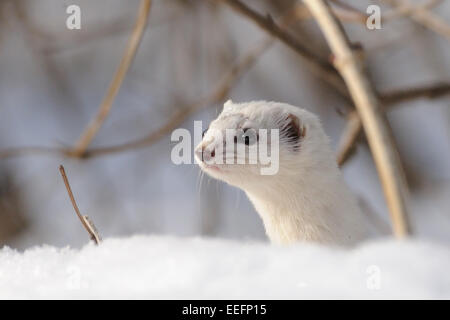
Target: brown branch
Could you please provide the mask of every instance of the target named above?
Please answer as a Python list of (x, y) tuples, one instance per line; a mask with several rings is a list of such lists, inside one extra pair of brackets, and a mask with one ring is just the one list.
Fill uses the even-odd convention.
[[(395, 104), (420, 98), (426, 98), (433, 99), (450, 94), (450, 84), (443, 83), (431, 86), (401, 90), (398, 90), (382, 94), (380, 98), (382, 105), (385, 110), (391, 107)], [(339, 166), (343, 166), (350, 158), (354, 154), (356, 142), (362, 131), (362, 124), (356, 111), (351, 111), (348, 116), (348, 121), (340, 140), (337, 155), (337, 159)]]
[[(154, 143), (164, 136), (168, 134), (179, 126), (191, 115), (202, 109), (219, 103), (227, 97), (233, 87), (244, 73), (250, 69), (261, 55), (274, 44), (274, 38), (272, 37), (263, 40), (254, 47), (249, 50), (244, 56), (235, 63), (223, 77), (211, 94), (183, 108), (177, 112), (161, 127), (144, 138), (118, 145), (108, 147), (104, 147), (88, 150), (84, 156), (91, 157), (126, 151), (128, 150), (140, 148), (148, 146)], [(289, 12), (280, 19), (280, 26), (287, 26), (298, 19)]]
[(353, 111), (348, 114), (347, 118), (347, 122), (339, 142), (337, 157), (337, 162), (340, 167), (355, 153), (356, 149), (356, 142), (361, 133), (362, 127), (361, 121), (357, 112)]
[(91, 238), (96, 244), (97, 246), (101, 241), (101, 239), (99, 235), (97, 230), (92, 222), (87, 215), (82, 215), (80, 212), (74, 197), (64, 168), (63, 165), (60, 165), (59, 169), (65, 185), (67, 191), (72, 204), (75, 211), (83, 226), (89, 234)]
[[(144, 137), (136, 140), (113, 146), (95, 148), (88, 150), (81, 155), (74, 154), (72, 149), (68, 148), (36, 147), (26, 147), (12, 148), (0, 151), (0, 159), (12, 157), (37, 154), (48, 155), (59, 155), (76, 158), (84, 158), (84, 159), (131, 150), (148, 146), (157, 141), (165, 135), (169, 133), (182, 123), (188, 117), (197, 111), (220, 102), (224, 100), (241, 76), (253, 66), (257, 60), (274, 42), (274, 38), (270, 37), (262, 41), (252, 48), (245, 54), (234, 64), (229, 69), (224, 75), (211, 94), (183, 108), (174, 114), (163, 126)], [(281, 20), (280, 25), (286, 26), (295, 21), (295, 17), (288, 13)]]
[(154, 143), (167, 134), (168, 134), (179, 126), (191, 115), (209, 106), (212, 106), (226, 99), (230, 91), (244, 73), (252, 67), (257, 60), (273, 43), (273, 38), (269, 38), (264, 40), (251, 50), (234, 65), (230, 69), (223, 77), (211, 94), (183, 108), (177, 112), (161, 127), (147, 136), (137, 140), (120, 145), (93, 149), (87, 152), (85, 156), (90, 157), (126, 151), (132, 149), (140, 148), (148, 146)]
[(406, 191), (406, 182), (394, 141), (390, 135), (390, 127), (384, 115), (380, 110), (380, 106), (376, 92), (365, 73), (363, 67), (353, 51), (351, 44), (342, 27), (324, 0), (303, 0), (315, 17), (325, 36), (335, 56), (335, 66), (341, 74), (347, 85), (361, 119), (374, 159), (380, 178), (391, 217), (394, 234), (398, 237), (405, 237), (410, 232), (404, 199)]
[[(224, 100), (242, 75), (252, 67), (258, 59), (274, 42), (274, 38), (269, 38), (262, 41), (249, 51), (232, 66), (229, 69), (215, 88), (212, 93), (183, 108), (172, 116), (163, 126), (147, 135), (147, 136), (137, 140), (114, 146), (94, 148), (86, 151), (81, 157), (88, 158), (111, 154), (149, 146), (176, 128), (181, 124), (192, 114), (200, 110), (214, 105)], [(22, 148), (13, 148), (0, 151), (0, 159), (31, 154), (58, 155), (62, 155), (68, 157), (80, 157), (72, 153), (70, 148), (32, 147), (26, 147)]]
[(394, 104), (403, 102), (415, 99), (422, 98), (434, 99), (450, 94), (450, 83), (439, 83), (429, 86), (421, 87), (406, 89), (396, 90), (382, 94), (381, 99), (384, 104)]
[[(429, 9), (435, 5), (443, 1), (441, 0), (431, 0), (431, 5), (425, 6), (416, 10), (412, 10), (411, 12), (407, 12), (413, 21), (440, 35), (450, 39), (450, 25), (447, 23), (440, 17), (429, 11)], [(382, 0), (390, 5), (399, 9), (413, 7), (413, 6), (409, 0)]]
[(410, 17), (416, 14), (420, 14), (422, 12), (430, 10), (435, 7), (439, 5), (443, 0), (427, 0), (429, 1), (416, 5), (408, 2), (400, 3), (396, 6), (390, 11), (384, 13), (382, 17), (383, 21), (392, 20), (403, 17)]
[(107, 38), (112, 36), (116, 37), (128, 32), (133, 29), (132, 21), (129, 21), (128, 17), (120, 17), (104, 25), (96, 25), (89, 28), (89, 33), (78, 33), (69, 38), (64, 38), (64, 34), (49, 34), (50, 40), (42, 41), (41, 48), (42, 52), (49, 55), (59, 54), (69, 50), (83, 46), (99, 40), (100, 38), (103, 42)]
[[(408, 89), (402, 89), (384, 93), (380, 98), (381, 102), (388, 108), (397, 103), (423, 98), (435, 99), (445, 95), (450, 94), (450, 84), (439, 84), (431, 86)], [(168, 133), (167, 129), (163, 130), (166, 125), (156, 131), (141, 139), (121, 145), (87, 150), (82, 158), (87, 158), (115, 152), (125, 151), (133, 148), (133, 146), (142, 147), (149, 145), (156, 141), (166, 133), (158, 133), (159, 131)], [(0, 159), (20, 156), (33, 155), (62, 155), (66, 157), (76, 157), (70, 148), (42, 147), (19, 147), (17, 148), (11, 148), (0, 151)], [(251, 50), (230, 69), (232, 70), (244, 68), (248, 61), (255, 59), (264, 52), (264, 42), (268, 48), (273, 41), (266, 40), (257, 47)], [(351, 149), (354, 149), (354, 144), (356, 143), (356, 139), (359, 135), (355, 133), (353, 142), (348, 141), (344, 143), (349, 138), (342, 138), (340, 145), (347, 145), (347, 147), (340, 148), (338, 154), (338, 158), (344, 159), (338, 162), (340, 166), (344, 165), (348, 159), (347, 153), (352, 154)], [(193, 104), (184, 108), (179, 113), (182, 114), (182, 123), (191, 113), (185, 112), (188, 110), (206, 107), (205, 103), (209, 101), (214, 101), (214, 96), (218, 93), (214, 92), (209, 96), (204, 98)], [(234, 80), (227, 80), (230, 76), (225, 75), (222, 82), (217, 87), (225, 87), (225, 83)], [(347, 115), (350, 117), (358, 113), (352, 111)], [(345, 132), (341, 137), (350, 136), (349, 132)], [(173, 116), (169, 122), (178, 117), (177, 114)], [(239, 74), (245, 71), (240, 69)], [(230, 74), (235, 72), (231, 70)], [(233, 82), (230, 87), (234, 86)]]
[[(429, 10), (440, 4), (443, 0), (428, 0), (428, 2), (417, 5), (411, 4), (398, 6), (389, 11), (382, 13), (382, 19), (383, 23), (403, 17), (411, 16), (417, 13), (420, 13), (426, 10)], [(365, 13), (358, 10), (339, 0), (331, 0), (338, 6), (331, 9), (336, 17), (342, 22), (352, 22), (361, 24), (365, 26), (369, 16)], [(301, 4), (298, 4), (296, 10), (298, 15), (303, 19), (308, 19), (313, 18), (308, 9)], [(393, 0), (385, 0), (389, 2)]]
[(53, 147), (43, 147), (38, 146), (34, 147), (26, 147), (8, 148), (0, 151), (0, 159), (4, 159), (9, 158), (30, 155), (59, 155), (70, 156), (70, 149), (59, 148)]
[[(335, 15), (343, 22), (350, 22), (354, 23), (365, 24), (368, 17), (365, 13), (360, 12), (343, 8), (336, 7), (332, 9)], [(312, 14), (306, 6), (302, 3), (298, 3), (294, 9), (294, 13), (298, 19), (303, 20), (308, 20), (313, 18)]]
[(109, 88), (100, 106), (97, 114), (81, 135), (73, 150), (74, 155), (78, 156), (82, 156), (100, 129), (107, 117), (110, 111), (115, 98), (119, 90), (127, 72), (135, 56), (138, 47), (142, 38), (148, 18), (152, 1), (150, 0), (141, 0), (139, 11), (135, 27), (132, 33), (127, 47)]
[(318, 77), (331, 85), (345, 97), (349, 97), (347, 89), (342, 79), (336, 71), (332, 64), (327, 61), (328, 60), (321, 59), (317, 53), (313, 52), (305, 45), (275, 23), (270, 15), (264, 16), (255, 11), (239, 0), (220, 0), (235, 11), (244, 16), (257, 25), (263, 30), (272, 36), (278, 39), (297, 53), (304, 58), (310, 68)]
[[(87, 45), (99, 40), (104, 41), (108, 38), (121, 36), (125, 33), (129, 33), (134, 27), (136, 21), (130, 21), (129, 17), (125, 16), (123, 17), (119, 17), (104, 24), (98, 24), (89, 27), (88, 32), (84, 33), (76, 33), (69, 38), (65, 37), (65, 33), (47, 33), (41, 29), (40, 33), (44, 34), (46, 38), (40, 40), (40, 50), (47, 55), (57, 55), (73, 49), (78, 49), (82, 46)], [(164, 17), (156, 17), (147, 23), (147, 28), (159, 26), (178, 17), (178, 15), (183, 13), (174, 13)]]

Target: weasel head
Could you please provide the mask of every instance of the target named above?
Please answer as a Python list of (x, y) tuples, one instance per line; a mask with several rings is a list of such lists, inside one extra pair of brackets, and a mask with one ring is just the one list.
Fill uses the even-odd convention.
[(335, 162), (326, 136), (317, 117), (306, 110), (286, 104), (274, 102), (258, 101), (237, 104), (229, 101), (224, 104), (223, 110), (204, 133), (201, 143), (196, 147), (195, 156), (202, 170), (211, 176), (247, 191), (257, 188), (269, 187), (273, 184), (278, 185), (280, 181), (292, 180), (305, 174), (310, 170), (319, 170), (322, 163), (329, 164), (330, 160)]

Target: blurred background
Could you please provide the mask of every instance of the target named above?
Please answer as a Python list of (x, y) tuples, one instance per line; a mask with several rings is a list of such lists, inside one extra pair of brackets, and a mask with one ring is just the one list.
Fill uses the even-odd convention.
[[(312, 71), (308, 62), (292, 49), (276, 39), (272, 41), (265, 30), (221, 0), (152, 0), (149, 17), (139, 47), (106, 120), (87, 150), (126, 144), (138, 140), (139, 144), (105, 153), (87, 153), (84, 158), (71, 157), (58, 152), (73, 146), (96, 113), (124, 54), (140, 8), (141, 0), (0, 0), (0, 244), (20, 249), (42, 244), (80, 246), (89, 240), (73, 210), (58, 170), (59, 164), (64, 164), (81, 212), (92, 217), (102, 237), (115, 237), (136, 234), (169, 234), (183, 236), (203, 236), (266, 241), (261, 221), (244, 194), (239, 190), (204, 176), (201, 182), (197, 165), (172, 165), (170, 134), (161, 130), (168, 122), (192, 130), (194, 120), (202, 120), (206, 126), (220, 111), (224, 101), (274, 100), (303, 107), (319, 115), (337, 153), (352, 110), (350, 101)], [(356, 43), (372, 80), (379, 93), (407, 96), (385, 105), (410, 187), (409, 215), (415, 236), (450, 243), (450, 94), (450, 1), (341, 0), (330, 2), (342, 21), (351, 40)], [(320, 31), (299, 0), (241, 0), (264, 18), (267, 14), (284, 25), (283, 29), (326, 62), (329, 58), (329, 49)], [(368, 203), (381, 219), (390, 220), (376, 171), (364, 137), (360, 135), (353, 153), (342, 166), (345, 178), (352, 190)], [(366, 10), (369, 5), (380, 5), (383, 20), (381, 30), (369, 30), (366, 26)], [(81, 9), (81, 30), (69, 30), (66, 26), (68, 5), (78, 5)], [(422, 88), (436, 88), (432, 93), (407, 95)], [(23, 153), (22, 147), (40, 147)]]

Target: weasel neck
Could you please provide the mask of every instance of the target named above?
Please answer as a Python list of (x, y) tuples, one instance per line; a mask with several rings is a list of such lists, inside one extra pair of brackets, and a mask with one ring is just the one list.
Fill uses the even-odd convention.
[(330, 167), (325, 171), (316, 172), (312, 171), (299, 175), (288, 175), (285, 179), (280, 178), (260, 188), (245, 191), (262, 219), (268, 236), (273, 243), (287, 244), (300, 241), (307, 241), (327, 244), (348, 245), (355, 243), (364, 239), (366, 233), (362, 215), (354, 197), (345, 184), (337, 168)]

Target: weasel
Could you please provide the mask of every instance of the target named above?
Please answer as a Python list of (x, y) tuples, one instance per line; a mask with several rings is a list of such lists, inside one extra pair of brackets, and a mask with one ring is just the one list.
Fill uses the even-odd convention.
[[(202, 141), (195, 149), (195, 157), (201, 169), (209, 175), (241, 189), (245, 192), (262, 219), (267, 235), (272, 243), (289, 244), (301, 241), (333, 245), (353, 245), (362, 241), (370, 235), (370, 229), (355, 197), (346, 185), (337, 166), (336, 160), (327, 137), (317, 116), (301, 108), (282, 103), (261, 101), (236, 104), (229, 100), (224, 105), (223, 110), (204, 133)], [(263, 166), (259, 161), (255, 164), (227, 164), (222, 161), (213, 161), (226, 157), (235, 156), (236, 148), (223, 139), (214, 139), (214, 132), (221, 132), (225, 138), (226, 128), (246, 131), (250, 129), (279, 129), (279, 169), (275, 175), (262, 175), (258, 169)], [(235, 139), (232, 143), (248, 145), (248, 139)], [(210, 151), (206, 158), (206, 150), (226, 150), (221, 153)], [(221, 144), (223, 148), (216, 148)], [(273, 143), (268, 140), (267, 144)]]

